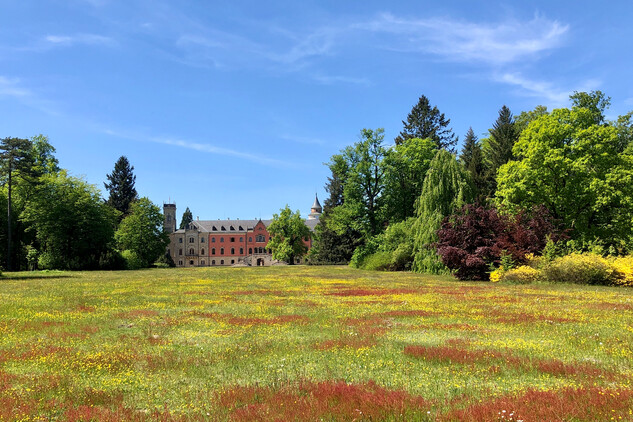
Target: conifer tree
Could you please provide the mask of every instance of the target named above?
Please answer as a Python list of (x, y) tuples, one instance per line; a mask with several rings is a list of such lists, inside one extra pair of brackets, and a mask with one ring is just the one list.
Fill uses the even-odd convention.
[(188, 206), (183, 214), (179, 228), (180, 229), (186, 229), (187, 225), (193, 221), (193, 216)]
[(408, 115), (406, 121), (402, 121), (404, 127), (399, 136), (394, 139), (397, 146), (412, 138), (430, 139), (436, 144), (438, 148), (443, 148), (450, 151), (453, 151), (457, 142), (456, 136), (448, 126), (451, 120), (445, 117), (444, 113), (440, 113), (439, 109), (435, 106), (431, 107), (428, 98), (422, 94), (417, 103)]
[(472, 127), (470, 127), (466, 135), (463, 148), (459, 159), (463, 166), (470, 174), (476, 192), (476, 196), (481, 198), (482, 194), (485, 194), (485, 170), (481, 145), (473, 131)]
[(136, 177), (133, 173), (134, 167), (130, 165), (127, 157), (121, 156), (115, 164), (114, 171), (106, 176), (110, 183), (104, 183), (105, 187), (109, 192), (108, 204), (122, 213), (121, 219), (128, 215), (130, 210), (130, 204), (139, 198), (135, 186)]
[(513, 148), (519, 136), (512, 113), (508, 107), (504, 105), (499, 111), (499, 115), (493, 126), (489, 131), (490, 135), (485, 153), (486, 157), (487, 171), (486, 178), (487, 180), (488, 196), (493, 196), (497, 186), (496, 179), (498, 169), (505, 164), (514, 158), (513, 153)]

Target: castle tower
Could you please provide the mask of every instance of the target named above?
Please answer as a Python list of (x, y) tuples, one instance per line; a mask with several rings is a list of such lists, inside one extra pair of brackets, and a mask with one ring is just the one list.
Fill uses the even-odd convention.
[(315, 200), (311, 208), (311, 211), (307, 218), (310, 220), (318, 220), (320, 216), (322, 213), (322, 208), (318, 200), (318, 197), (315, 193)]
[(164, 229), (166, 233), (172, 233), (176, 231), (176, 203), (164, 203), (163, 207), (164, 221)]

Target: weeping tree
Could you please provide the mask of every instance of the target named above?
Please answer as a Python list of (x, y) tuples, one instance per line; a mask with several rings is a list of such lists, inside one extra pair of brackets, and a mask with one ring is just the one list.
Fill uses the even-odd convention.
[(423, 272), (435, 274), (450, 272), (442, 263), (436, 252), (437, 232), (441, 227), (442, 220), (473, 200), (474, 192), (469, 174), (457, 161), (454, 155), (445, 150), (439, 149), (432, 161), (423, 183), (422, 192), (416, 203), (417, 218), (413, 225), (414, 239), (414, 255), (413, 270), (417, 272)]

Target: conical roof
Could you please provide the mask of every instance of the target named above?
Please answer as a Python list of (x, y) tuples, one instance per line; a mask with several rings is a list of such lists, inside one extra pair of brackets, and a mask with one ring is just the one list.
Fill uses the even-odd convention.
[(322, 208), (321, 205), (318, 200), (318, 197), (315, 193), (315, 200), (311, 208), (311, 209), (316, 210), (318, 210), (318, 212), (322, 212)]

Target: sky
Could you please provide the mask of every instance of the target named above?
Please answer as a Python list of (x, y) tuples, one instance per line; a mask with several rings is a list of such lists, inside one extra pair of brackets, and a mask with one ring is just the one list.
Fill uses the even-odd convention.
[(504, 104), (516, 114), (543, 104), (550, 109), (569, 106), (568, 96), (575, 91), (601, 90), (613, 99), (607, 117), (614, 118), (633, 109), (633, 24), (633, 3), (629, 0), (603, 2), (578, 0), (514, 2), (474, 1), (303, 1), (27, 0), (0, 0), (0, 137), (30, 137), (44, 133), (55, 148), (61, 166), (104, 191), (103, 184), (119, 156), (125, 155), (134, 167), (137, 191), (159, 205), (175, 201), (180, 216), (187, 206), (200, 219), (269, 218), (286, 205), (307, 217), (316, 192), (323, 203), (330, 156), (357, 141), (362, 128), (385, 128), (385, 145), (392, 145), (412, 107), (423, 94), (450, 119), (452, 130), (462, 139), (470, 126), (478, 137), (485, 137)]

